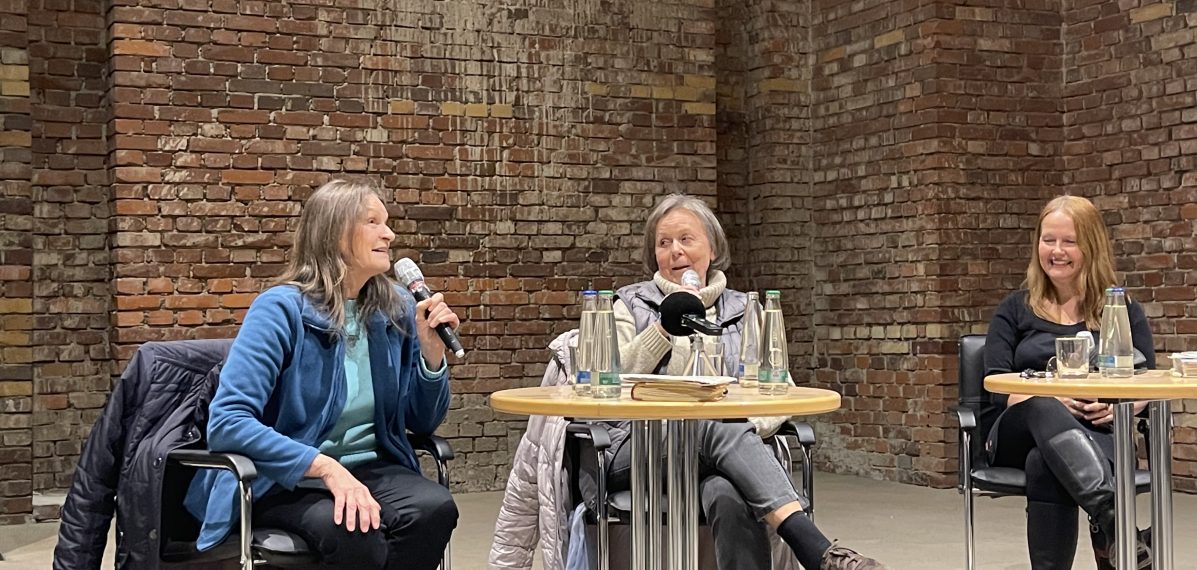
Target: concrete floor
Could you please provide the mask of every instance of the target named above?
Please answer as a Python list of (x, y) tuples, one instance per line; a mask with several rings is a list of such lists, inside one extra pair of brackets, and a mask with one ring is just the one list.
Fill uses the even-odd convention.
[[(964, 565), (962, 500), (954, 490), (939, 490), (822, 473), (816, 479), (818, 525), (830, 537), (884, 562), (892, 570), (961, 569)], [(1024, 533), (1023, 500), (1018, 498), (977, 499), (978, 568), (985, 570), (1011, 570), (1028, 568)], [(461, 518), (452, 543), (455, 570), (484, 570), (496, 516), (502, 493), (457, 494)], [(50, 568), (57, 524), (46, 523), (16, 527), (0, 527), (0, 549), (6, 560), (0, 563), (0, 570)], [(1197, 534), (1197, 496), (1177, 494), (1174, 498), (1175, 565), (1177, 569), (1197, 568), (1197, 541), (1191, 541)], [(1087, 538), (1081, 537), (1075, 570), (1095, 569)], [(1139, 497), (1140, 526), (1149, 521), (1147, 496)], [(112, 568), (111, 545), (103, 567)]]

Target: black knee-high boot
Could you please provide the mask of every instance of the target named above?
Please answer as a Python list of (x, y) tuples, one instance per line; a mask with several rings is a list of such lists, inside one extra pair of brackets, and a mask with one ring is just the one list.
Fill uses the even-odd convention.
[(1050, 439), (1047, 446), (1040, 447), (1044, 461), (1052, 473), (1099, 529), (1113, 537), (1115, 517), (1115, 490), (1113, 472), (1108, 460), (1097, 445), (1083, 429), (1071, 429), (1058, 434)]
[[(1115, 493), (1114, 478), (1111, 465), (1098, 446), (1083, 429), (1071, 429), (1052, 437), (1046, 446), (1040, 448), (1044, 461), (1060, 483), (1088, 515), (1094, 526), (1107, 538), (1116, 536), (1115, 525)], [(1142, 537), (1137, 537), (1137, 569), (1151, 568), (1151, 554)], [(1109, 548), (1106, 554), (1114, 559), (1114, 548)], [(1099, 558), (1099, 566), (1101, 553), (1097, 553)]]
[(1027, 531), (1028, 547), (1032, 570), (1071, 570), (1078, 540), (1078, 518), (1076, 506), (1070, 505), (1033, 501), (1029, 501), (1027, 507)]

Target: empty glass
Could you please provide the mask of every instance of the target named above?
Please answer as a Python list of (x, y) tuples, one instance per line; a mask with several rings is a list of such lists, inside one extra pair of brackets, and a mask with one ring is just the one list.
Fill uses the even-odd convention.
[(705, 375), (714, 376), (720, 376), (724, 375), (724, 363), (723, 344), (716, 339), (705, 344), (705, 358), (703, 363)]
[(1082, 337), (1060, 337), (1055, 339), (1057, 376), (1064, 379), (1075, 379), (1088, 377), (1089, 372), (1089, 365), (1090, 339)]

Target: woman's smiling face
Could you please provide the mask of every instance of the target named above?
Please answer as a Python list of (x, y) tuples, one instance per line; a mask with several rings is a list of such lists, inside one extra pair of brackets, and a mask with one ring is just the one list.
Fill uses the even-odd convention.
[(1040, 235), (1038, 245), (1038, 254), (1040, 266), (1056, 288), (1071, 289), (1084, 266), (1084, 255), (1078, 243), (1074, 220), (1064, 212), (1056, 211), (1044, 217), (1040, 227)]

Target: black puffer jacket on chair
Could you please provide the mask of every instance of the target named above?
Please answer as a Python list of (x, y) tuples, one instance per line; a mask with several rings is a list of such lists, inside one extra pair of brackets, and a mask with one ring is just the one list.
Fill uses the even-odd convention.
[(63, 507), (53, 566), (55, 570), (99, 570), (113, 513), (117, 519), (116, 569), (159, 569), (163, 483), (168, 453), (200, 441), (204, 434), (210, 402), (218, 383), (220, 365), (233, 342), (228, 339), (149, 342), (139, 348), (115, 387), (80, 456), (73, 482)]

